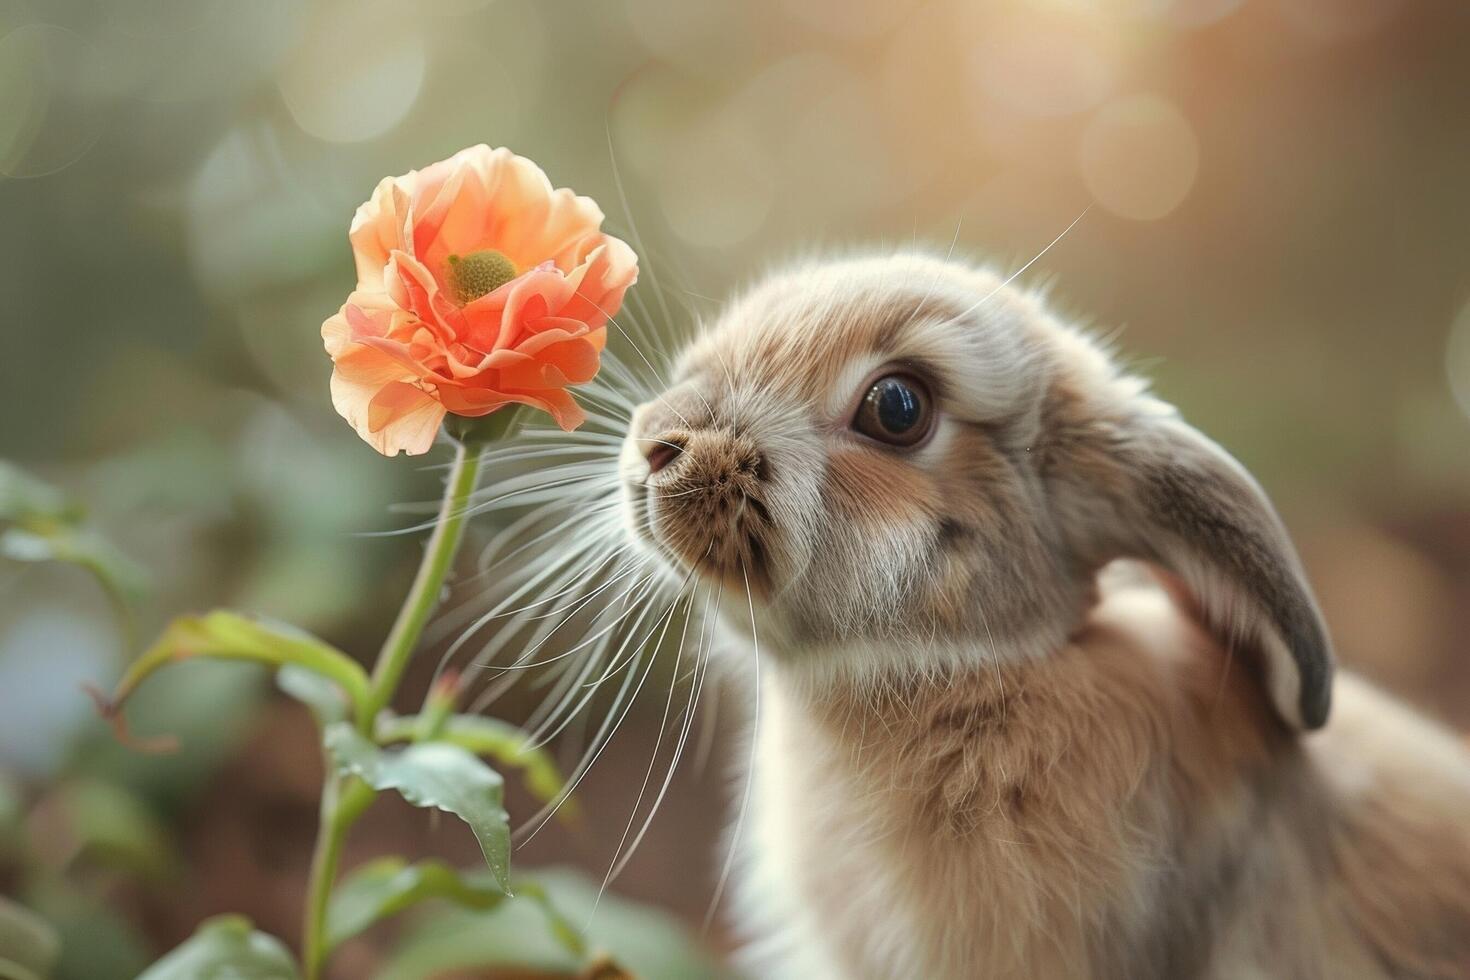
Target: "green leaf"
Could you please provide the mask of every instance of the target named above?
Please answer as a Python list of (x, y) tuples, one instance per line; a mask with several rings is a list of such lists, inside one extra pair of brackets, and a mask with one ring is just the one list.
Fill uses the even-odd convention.
[(324, 727), (334, 722), (347, 720), (351, 706), (342, 688), (321, 674), (293, 664), (282, 667), (276, 674), (276, 685), (285, 693), (308, 707), (320, 726)]
[[(168, 874), (176, 865), (176, 856), (166, 829), (142, 801), (125, 789), (98, 779), (83, 778), (70, 781), (58, 790), (58, 802), (66, 825), (62, 830), (70, 840), (72, 855), (156, 878)], [(36, 833), (45, 834), (46, 828), (39, 828)]]
[(430, 899), (444, 899), (464, 907), (484, 910), (494, 908), (507, 899), (506, 893), (492, 875), (483, 870), (460, 872), (440, 861), (429, 860), (410, 865), (401, 857), (385, 857), (367, 864), (353, 872), (336, 888), (328, 911), (327, 944), (329, 949), (358, 934), (379, 920), (394, 915), (415, 904)]
[(22, 562), (65, 562), (81, 566), (96, 578), (127, 623), (131, 607), (146, 590), (147, 577), (141, 568), (99, 535), (83, 526), (84, 510), (59, 490), (33, 477), (11, 464), (0, 461), (0, 556)]
[(537, 906), (546, 923), (551, 938), (570, 954), (579, 958), (587, 956), (587, 944), (582, 932), (563, 915), (545, 886), (537, 879), (517, 879), (514, 899), (522, 904), (533, 903)]
[(544, 888), (534, 881), (517, 881), (514, 898), (506, 893), (492, 875), (482, 869), (459, 871), (436, 859), (411, 864), (395, 856), (374, 860), (355, 871), (336, 887), (328, 913), (328, 949), (333, 948), (375, 923), (427, 900), (442, 899), (468, 910), (488, 911), (508, 902), (534, 905), (544, 918), (550, 936), (570, 954), (579, 957), (585, 954), (585, 945), (579, 932), (553, 907)]
[(503, 807), (503, 779), (468, 750), (443, 742), (416, 743), (399, 750), (383, 750), (343, 721), (327, 727), (323, 742), (341, 772), (357, 776), (377, 790), (396, 790), (405, 800), (416, 806), (442, 810), (459, 816), (474, 832), (486, 861), (502, 891), (508, 887), (509, 840), (508, 816)]
[(264, 933), (254, 930), (249, 920), (241, 916), (225, 915), (212, 918), (202, 923), (191, 938), (145, 971), (137, 980), (298, 980), (299, 974), (290, 954), (280, 941)]
[(25, 901), (54, 927), (60, 939), (60, 955), (51, 975), (57, 980), (96, 980), (137, 977), (153, 959), (149, 944), (116, 905), (125, 905), (112, 896), (114, 904), (109, 904), (93, 889), (54, 875), (41, 875), (25, 892)]
[(32, 476), (13, 464), (0, 460), (0, 521), (23, 523), (46, 521), (73, 524), (81, 520), (83, 514), (81, 508), (54, 487)]
[[(448, 718), (433, 739), (457, 745), (479, 755), (488, 756), (503, 765), (523, 770), (527, 788), (539, 801), (548, 802), (556, 798), (565, 786), (564, 777), (550, 753), (533, 745), (525, 732), (512, 724), (484, 716), (459, 714)], [(420, 716), (382, 718), (377, 728), (377, 738), (382, 742), (417, 740), (422, 729)], [(576, 800), (568, 799), (559, 812), (569, 811), (566, 816), (575, 816)]]
[(607, 955), (642, 980), (697, 980), (729, 977), (674, 916), (659, 909), (630, 902), (611, 894), (600, 895), (599, 882), (575, 871), (559, 869), (537, 873), (515, 883), (518, 899), (492, 911), (439, 909), (416, 920), (404, 933), (377, 973), (374, 980), (422, 980), (460, 972), (471, 974), (501, 965), (571, 975), (587, 964), (587, 957), (556, 940), (538, 920), (542, 914), (528, 902), (518, 901), (532, 886), (568, 920), (588, 923), (586, 945), (599, 955)]
[(136, 602), (146, 593), (147, 577), (142, 568), (93, 531), (75, 526), (57, 524), (41, 528), (13, 526), (0, 533), (0, 554), (12, 560), (27, 562), (62, 562), (76, 564), (90, 572), (117, 603), (126, 606)]
[(50, 975), (59, 955), (59, 941), (55, 931), (48, 923), (33, 912), (0, 895), (0, 980), (43, 980)]
[(331, 679), (345, 691), (355, 707), (365, 704), (369, 681), (363, 668), (342, 652), (293, 627), (267, 623), (221, 609), (202, 616), (182, 617), (171, 622), (157, 642), (127, 669), (111, 700), (96, 695), (103, 714), (118, 724), (120, 736), (127, 736), (119, 715), (123, 703), (144, 680), (166, 665), (195, 656), (250, 661), (276, 667), (295, 665)]

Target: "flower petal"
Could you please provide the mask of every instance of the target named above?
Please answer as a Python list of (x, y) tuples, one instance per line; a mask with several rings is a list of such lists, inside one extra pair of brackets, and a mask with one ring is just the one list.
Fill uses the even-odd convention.
[(446, 413), (443, 405), (432, 395), (414, 385), (403, 382), (392, 382), (381, 389), (369, 402), (365, 426), (357, 425), (358, 433), (383, 455), (392, 456), (402, 451), (409, 455), (421, 455), (429, 450)]
[(471, 212), (475, 201), (460, 201), (466, 190), (472, 195), (478, 186), (473, 184), (466, 189), (467, 175), (465, 167), (456, 164), (462, 153), (453, 158), (421, 171), (416, 204), (417, 216), (409, 243), (414, 255), (427, 257), (440, 238), (446, 223), (452, 220), (462, 222), (465, 215)]
[(410, 197), (401, 183), (408, 178), (391, 178), (385, 178), (378, 184), (369, 200), (358, 208), (349, 230), (349, 240), (353, 249), (359, 288), (377, 288), (382, 286), (383, 271), (393, 250), (403, 247), (404, 233), (410, 222)]
[(565, 389), (556, 388), (537, 392), (495, 392), (487, 390), (456, 389), (452, 392), (447, 389), (442, 393), (450, 410), (455, 414), (471, 417), (483, 416), (510, 403), (519, 403), (547, 412), (564, 431), (572, 431), (585, 421), (585, 412)]
[[(563, 428), (574, 428), (586, 416), (565, 388), (594, 378), (607, 338), (606, 325), (637, 278), (636, 257), (625, 243), (600, 231), (604, 216), (594, 201), (554, 187), (535, 163), (508, 151), (479, 144), (418, 171), (382, 181), (355, 216), (349, 233), (360, 285), (340, 311), (322, 324), (323, 342), (335, 363), (332, 381), (333, 400), (339, 412), (382, 453), (426, 451), (446, 410), (466, 415), (485, 415), (513, 401), (548, 411)], [(521, 274), (497, 289), (463, 306), (448, 283), (451, 255), (494, 249), (507, 256)]]
[(464, 315), (457, 305), (445, 295), (439, 282), (425, 265), (404, 251), (396, 250), (391, 254), (385, 274), (387, 293), (400, 308), (412, 312), (445, 344), (453, 343), (465, 333)]
[(637, 280), (636, 256), (623, 241), (610, 237), (589, 255), (575, 290), (575, 298), (564, 306), (558, 313), (563, 316), (579, 319), (593, 327), (599, 326), (618, 313), (626, 292)]

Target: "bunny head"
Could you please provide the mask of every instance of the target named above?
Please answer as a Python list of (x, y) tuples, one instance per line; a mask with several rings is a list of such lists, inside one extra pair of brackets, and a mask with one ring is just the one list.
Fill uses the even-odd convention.
[(1326, 721), (1333, 659), (1321, 618), (1284, 528), (1258, 485), (1232, 458), (1116, 366), (1101, 346), (989, 272), (922, 256), (903, 254), (807, 264), (770, 277), (731, 303), (679, 358), (668, 386), (635, 412), (619, 462), (628, 532), (678, 576), (697, 576), (716, 588), (732, 628), (754, 629), (784, 671), (817, 685), (845, 678), (876, 683), (893, 674), (926, 673), (1047, 654), (1072, 634), (1092, 598), (1095, 573), (1114, 558), (1135, 557), (1156, 565), (1187, 587), (1211, 631), (1252, 656), (1276, 712), (1290, 727), (1313, 728)]

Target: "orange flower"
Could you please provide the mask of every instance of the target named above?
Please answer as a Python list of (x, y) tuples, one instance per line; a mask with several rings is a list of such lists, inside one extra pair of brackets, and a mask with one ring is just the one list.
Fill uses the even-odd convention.
[(618, 312), (625, 292), (637, 279), (637, 258), (625, 242), (601, 232), (602, 213), (593, 200), (555, 188), (532, 160), (480, 144), (417, 172), (383, 180), (355, 216), (349, 233), (358, 272), (358, 286), (338, 313), (322, 324), (324, 343), (335, 364), (330, 388), (336, 409), (378, 452), (420, 454), (428, 450), (447, 412), (476, 418), (515, 402), (543, 409), (566, 431), (579, 426), (586, 416), (566, 389), (595, 377), (606, 338), (606, 320)]

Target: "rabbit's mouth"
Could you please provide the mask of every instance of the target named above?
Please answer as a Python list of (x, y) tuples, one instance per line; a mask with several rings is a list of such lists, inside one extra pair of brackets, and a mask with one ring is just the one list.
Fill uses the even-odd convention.
[(629, 441), (647, 443), (649, 448), (636, 454), (625, 452), (625, 493), (632, 532), (677, 568), (741, 591), (747, 587), (756, 595), (769, 594), (773, 583), (772, 543), (777, 529), (767, 502), (769, 465), (750, 440), (720, 428), (690, 432), (669, 430), (655, 439)]

